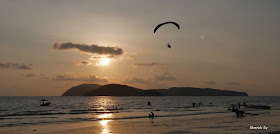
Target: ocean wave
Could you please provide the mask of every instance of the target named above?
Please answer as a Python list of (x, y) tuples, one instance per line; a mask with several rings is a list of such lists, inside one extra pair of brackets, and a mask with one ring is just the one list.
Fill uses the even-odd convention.
[(70, 113), (57, 112), (59, 113), (18, 113), (10, 114), (0, 115), (0, 117), (17, 116), (29, 116), (44, 115), (57, 115), (68, 114)]
[[(111, 113), (118, 113), (117, 109), (115, 109), (111, 111), (108, 111), (111, 109), (107, 110), (109, 109), (81, 109), (79, 110), (73, 110), (60, 112), (56, 112), (52, 110), (44, 111), (26, 111), (19, 113), (13, 113), (0, 115), (0, 117), (6, 117), (21, 116), (40, 116), (53, 115), (57, 115), (74, 114), (89, 114), (94, 113), (98, 114)], [(1, 121), (2, 118), (0, 118)]]

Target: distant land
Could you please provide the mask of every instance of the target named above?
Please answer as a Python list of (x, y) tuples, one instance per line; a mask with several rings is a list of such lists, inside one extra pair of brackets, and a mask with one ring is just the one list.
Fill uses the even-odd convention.
[(125, 85), (117, 84), (97, 85), (99, 84), (83, 84), (71, 88), (62, 94), (62, 96), (247, 96), (249, 95), (245, 92), (240, 92), (225, 90), (206, 88), (185, 87), (174, 87), (167, 89), (155, 89), (145, 90)]

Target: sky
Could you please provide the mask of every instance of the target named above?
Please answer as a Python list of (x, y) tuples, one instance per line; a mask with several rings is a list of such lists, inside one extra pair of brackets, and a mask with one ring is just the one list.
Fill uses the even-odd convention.
[[(28, 0), (20, 1), (0, 0), (0, 96), (59, 96), (68, 89), (79, 84), (89, 83), (102, 85), (112, 83), (124, 84), (143, 89), (150, 89), (176, 87), (189, 87), (212, 88), (245, 92), (252, 96), (279, 96), (280, 64), (280, 14), (279, 1), (275, 0), (266, 1), (260, 0), (234, 0), (213, 0), (209, 1), (201, 0), (175, 0), (169, 1), (165, 0), (157, 1), (143, 0), (139, 1), (127, 0), (112, 0), (104, 1), (84, 0), (80, 1), (70, 0), (64, 0), (32, 1)], [(167, 21), (177, 22), (180, 26), (180, 30), (171, 24), (164, 25), (158, 29), (156, 33), (152, 33), (157, 25)], [(167, 48), (167, 43), (171, 44), (172, 48)]]

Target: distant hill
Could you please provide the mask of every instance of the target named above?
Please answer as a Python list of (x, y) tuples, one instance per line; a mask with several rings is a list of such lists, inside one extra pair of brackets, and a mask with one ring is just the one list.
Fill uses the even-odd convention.
[(154, 89), (154, 91), (157, 91), (161, 93), (162, 95), (167, 96), (248, 96), (248, 94), (244, 92), (240, 92), (224, 90), (215, 89), (207, 88), (203, 88), (185, 87), (172, 87), (174, 88), (164, 89)]
[(175, 87), (167, 89), (159, 89), (145, 90), (125, 85), (117, 84), (111, 84), (100, 86), (102, 85), (92, 84), (83, 84), (71, 88), (65, 92), (62, 96), (248, 96), (248, 94), (244, 92), (240, 92), (216, 89), (206, 88), (183, 87)]
[(81, 84), (83, 85), (79, 85), (71, 88), (62, 94), (62, 96), (82, 96), (89, 92), (97, 89), (101, 87), (101, 85), (95, 84)]
[(126, 85), (114, 84), (110, 84), (100, 87), (100, 88), (87, 93), (86, 96), (161, 96), (162, 94), (156, 91), (148, 90), (144, 90), (132, 87)]

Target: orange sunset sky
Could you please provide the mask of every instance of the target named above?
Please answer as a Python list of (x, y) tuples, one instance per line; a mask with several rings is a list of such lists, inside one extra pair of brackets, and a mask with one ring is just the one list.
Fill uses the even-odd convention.
[[(79, 84), (87, 83), (102, 84), (116, 83), (129, 85), (144, 89), (186, 86), (206, 88), (206, 87), (246, 92), (251, 96), (280, 96), (279, 84), (280, 76), (280, 24), (280, 1), (262, 1), (258, 0), (248, 1), (213, 0), (209, 1), (202, 0), (142, 1), (121, 0), (97, 1), (92, 0), (78, 1), (71, 0), (51, 1), (20, 1), (0, 0), (0, 96), (58, 96), (68, 89)], [(153, 33), (155, 26), (166, 21), (175, 21), (182, 27), (178, 29), (173, 25), (165, 25)], [(167, 43), (171, 44), (173, 48), (166, 48)]]

